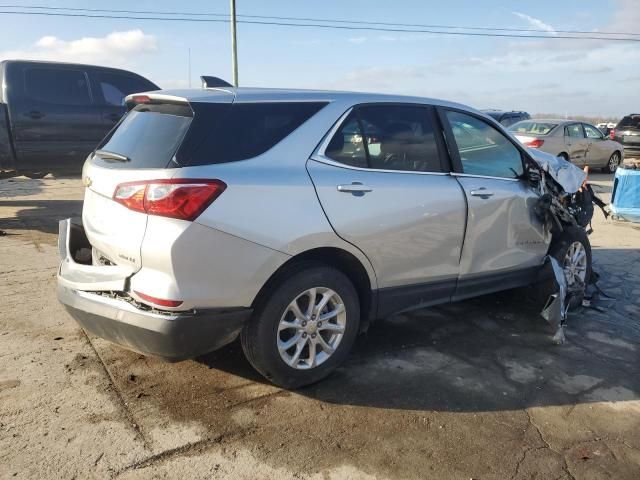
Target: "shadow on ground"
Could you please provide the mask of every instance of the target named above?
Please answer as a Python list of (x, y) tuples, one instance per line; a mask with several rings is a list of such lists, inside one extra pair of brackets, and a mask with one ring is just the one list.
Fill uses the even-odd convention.
[(13, 212), (9, 218), (0, 218), (0, 229), (14, 231), (24, 230), (25, 231), (37, 231), (49, 234), (58, 234), (58, 221), (66, 218), (82, 216), (82, 200), (4, 200), (0, 199), (0, 207), (3, 211), (12, 210)]

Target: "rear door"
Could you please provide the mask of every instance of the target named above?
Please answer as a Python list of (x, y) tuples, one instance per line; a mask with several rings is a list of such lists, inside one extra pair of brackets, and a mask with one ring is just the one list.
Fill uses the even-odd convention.
[(158, 90), (157, 86), (144, 78), (138, 75), (131, 73), (96, 68), (89, 71), (92, 89), (95, 93), (95, 101), (99, 105), (103, 136), (116, 125), (126, 111), (124, 103), (124, 98), (130, 94)]
[[(141, 267), (140, 249), (147, 224), (147, 214), (131, 210), (113, 200), (117, 185), (139, 181), (171, 178), (175, 173), (173, 158), (191, 124), (192, 110), (187, 104), (172, 105), (154, 104), (136, 106), (123, 120), (118, 127), (100, 146), (96, 153), (85, 165), (83, 172), (83, 181), (86, 186), (83, 208), (83, 224), (88, 238), (98, 257), (121, 266), (127, 266), (133, 273)], [(119, 156), (127, 159), (113, 159)]]
[(59, 169), (80, 168), (84, 159), (100, 139), (99, 130), (100, 117), (94, 110), (87, 74), (82, 68), (70, 66), (18, 64), (19, 69), (11, 74), (12, 88), (16, 90), (12, 95), (12, 116), (18, 161), (17, 168), (25, 170), (48, 171)]
[(379, 285), (379, 316), (419, 305), (425, 305), (449, 299), (455, 287), (464, 232), (466, 212), (464, 195), (455, 179), (449, 174), (433, 108), (421, 105), (372, 104), (360, 106), (346, 114), (308, 162), (307, 167), (322, 205), (330, 222), (337, 234), (360, 249), (370, 260), (375, 269)]
[(467, 225), (460, 265), (460, 276), (455, 297), (459, 299), (502, 289), (505, 284), (517, 286), (528, 282), (537, 271), (547, 250), (548, 239), (542, 224), (533, 213), (532, 209), (538, 198), (522, 177), (524, 170), (522, 152), (511, 139), (479, 116), (456, 110), (442, 109), (441, 116), (450, 150), (454, 161), (455, 176), (464, 190), (468, 206)]
[(584, 166), (586, 163), (586, 156), (588, 148), (588, 143), (581, 123), (573, 123), (564, 126), (564, 141), (571, 161), (578, 166)]

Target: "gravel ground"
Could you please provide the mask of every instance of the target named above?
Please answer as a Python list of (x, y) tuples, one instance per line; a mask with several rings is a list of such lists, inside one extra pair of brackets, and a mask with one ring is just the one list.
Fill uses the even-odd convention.
[[(550, 328), (520, 294), (502, 294), (388, 318), (375, 324), (358, 342), (346, 365), (322, 383), (291, 393), (265, 383), (247, 364), (237, 343), (193, 361), (170, 364), (129, 352), (87, 335), (70, 318), (55, 298), (57, 220), (81, 213), (82, 186), (79, 179), (0, 180), (0, 227), (8, 233), (0, 239), (0, 294), (5, 307), (0, 322), (0, 478), (102, 478), (133, 479), (164, 478), (318, 479), (419, 478), (456, 479), (640, 479), (640, 228), (605, 220), (597, 211), (592, 239), (595, 268), (602, 276), (600, 286), (617, 300), (598, 302), (605, 310), (584, 309), (570, 318), (566, 345), (552, 345)], [(606, 197), (611, 191), (611, 176), (595, 175), (596, 187)]]

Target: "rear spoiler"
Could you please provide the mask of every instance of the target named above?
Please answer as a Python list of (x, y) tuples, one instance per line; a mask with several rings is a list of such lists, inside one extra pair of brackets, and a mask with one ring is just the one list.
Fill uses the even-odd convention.
[(189, 103), (186, 98), (177, 96), (150, 92), (148, 93), (140, 93), (128, 95), (124, 100), (124, 103), (128, 111), (140, 104), (152, 104), (156, 103), (171, 104), (177, 104), (188, 105)]

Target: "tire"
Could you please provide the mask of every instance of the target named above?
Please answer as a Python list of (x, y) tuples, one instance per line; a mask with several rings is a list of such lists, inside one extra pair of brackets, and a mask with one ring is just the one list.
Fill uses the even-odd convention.
[[(549, 255), (555, 258), (564, 269), (566, 266), (565, 261), (569, 251), (576, 242), (581, 244), (585, 254), (586, 262), (584, 273), (584, 280), (585, 286), (589, 282), (592, 272), (592, 255), (590, 243), (585, 230), (579, 227), (565, 227), (563, 232), (557, 239), (553, 241), (549, 251)], [(558, 291), (558, 288), (554, 277), (539, 283), (536, 287), (537, 293), (536, 297), (539, 302), (544, 304), (550, 296)], [(570, 310), (581, 306), (584, 295), (584, 291), (572, 296), (569, 305)], [(569, 285), (570, 280), (565, 273)]]
[(49, 172), (21, 172), (23, 173), (21, 174), (30, 179), (41, 179), (45, 177)]
[[(252, 317), (242, 330), (241, 337), (242, 348), (248, 360), (255, 369), (275, 385), (289, 389), (293, 389), (317, 382), (327, 376), (345, 360), (351, 349), (359, 331), (360, 311), (358, 294), (351, 281), (341, 272), (333, 268), (314, 263), (306, 263), (283, 275), (262, 301), (257, 304)], [(325, 309), (307, 316), (311, 289), (315, 289), (316, 302), (319, 306), (325, 295), (329, 298)], [(322, 322), (320, 315), (340, 311), (340, 304), (344, 306), (344, 311)], [(336, 347), (332, 352), (322, 346), (321, 341), (329, 347)], [(298, 309), (298, 315), (294, 314), (294, 301)], [(312, 347), (316, 354), (312, 360)]]
[(569, 161), (569, 157), (568, 154), (567, 154), (563, 152), (558, 155), (556, 155), (560, 158), (564, 159), (565, 161)]
[(611, 156), (605, 167), (603, 167), (602, 171), (606, 173), (612, 174), (615, 173), (621, 162), (621, 157), (620, 153), (616, 151)]

